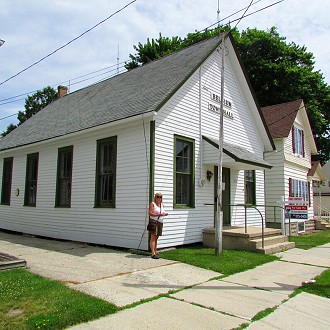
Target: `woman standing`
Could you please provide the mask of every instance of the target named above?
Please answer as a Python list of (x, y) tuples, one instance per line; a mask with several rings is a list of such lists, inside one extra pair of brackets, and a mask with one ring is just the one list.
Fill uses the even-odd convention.
[(152, 254), (152, 258), (155, 259), (159, 259), (159, 257), (157, 253), (157, 242), (158, 238), (162, 235), (163, 223), (163, 218), (169, 214), (165, 212), (165, 211), (164, 207), (162, 203), (162, 194), (158, 192), (159, 193), (156, 193), (154, 197), (154, 201), (150, 203), (149, 208), (149, 212), (150, 222), (155, 224), (155, 229), (154, 230), (150, 230), (150, 247)]

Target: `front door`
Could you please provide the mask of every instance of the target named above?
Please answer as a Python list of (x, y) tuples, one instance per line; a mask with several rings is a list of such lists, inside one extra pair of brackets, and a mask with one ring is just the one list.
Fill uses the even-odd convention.
[[(223, 166), (222, 171), (222, 201), (223, 221), (223, 225), (226, 226), (230, 226), (231, 222), (230, 215), (230, 169), (228, 168), (224, 168)], [(218, 166), (215, 166), (214, 169), (215, 176), (214, 185), (214, 214), (215, 216), (216, 217), (217, 199), (218, 176), (217, 174), (218, 172)], [(216, 219), (215, 217), (214, 219), (214, 225), (216, 220)]]

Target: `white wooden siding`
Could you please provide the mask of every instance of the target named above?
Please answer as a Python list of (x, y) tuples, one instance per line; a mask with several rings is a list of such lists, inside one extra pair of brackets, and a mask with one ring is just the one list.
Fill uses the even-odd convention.
[[(273, 169), (265, 171), (266, 175), (266, 200), (268, 205), (272, 205), (280, 202), (282, 195), (286, 201), (288, 200), (289, 194), (289, 178), (297, 180), (306, 181), (308, 172), (311, 167), (311, 147), (309, 144), (309, 140), (307, 135), (309, 131), (304, 125), (305, 122), (300, 110), (298, 112), (293, 125), (304, 131), (304, 148), (305, 156), (293, 154), (292, 145), (292, 129), (290, 132), (288, 137), (281, 139), (274, 139), (276, 146), (277, 153), (270, 153), (265, 155), (265, 159), (273, 165)], [(308, 208), (308, 217), (313, 218), (313, 187), (311, 183), (310, 188), (310, 195), (311, 207)], [(274, 221), (273, 209), (267, 207), (267, 221), (270, 222)], [(281, 211), (277, 207), (276, 217), (276, 221), (279, 222), (281, 218)]]
[[(207, 169), (214, 171), (213, 166), (218, 163), (202, 165), (202, 179), (200, 176), (200, 162), (201, 156), (199, 121), (199, 72), (197, 71), (163, 108), (157, 115), (156, 122), (155, 191), (161, 191), (164, 196), (164, 205), (170, 215), (165, 219), (164, 234), (159, 240), (159, 247), (164, 247), (202, 241), (202, 228), (213, 226), (214, 220), (214, 175), (209, 183), (206, 179), (206, 173)], [(263, 157), (263, 146), (246, 104), (242, 99), (242, 95), (229, 66), (226, 61), (225, 97), (232, 102), (232, 110), (234, 114), (234, 119), (224, 117), (224, 140), (244, 147), (261, 158)], [(173, 208), (173, 176), (174, 138), (175, 134), (193, 139), (195, 143), (195, 208), (183, 209)], [(201, 99), (202, 111), (202, 134), (218, 139), (219, 125), (219, 114), (208, 109), (211, 93), (220, 94), (220, 69), (218, 65), (221, 61), (220, 54), (216, 51), (202, 67)], [(231, 170), (231, 203), (238, 204), (244, 203), (244, 171)], [(264, 178), (263, 171), (256, 171), (257, 204), (264, 205)], [(244, 208), (233, 208), (231, 217), (232, 225), (244, 226)], [(255, 209), (249, 209), (248, 214), (249, 225), (261, 226), (261, 217)], [(203, 187), (198, 184), (200, 179), (204, 180)], [(264, 208), (260, 207), (261, 212), (264, 216)]]
[[(137, 248), (141, 239), (142, 234), (144, 234), (140, 248), (147, 249), (148, 243), (148, 234), (144, 232), (147, 215), (149, 192), (149, 122), (145, 123), (146, 132), (144, 132), (142, 122), (138, 121), (134, 125), (118, 126), (88, 133), (86, 132), (74, 138), (67, 137), (59, 142), (51, 142), (47, 144), (31, 146), (13, 154), (14, 159), (12, 189), (10, 206), (1, 205), (0, 227), (5, 229), (58, 238), (133, 248)], [(117, 135), (117, 148), (116, 208), (94, 208), (96, 160), (96, 150), (97, 140)], [(54, 207), (55, 203), (57, 156), (58, 148), (73, 145), (73, 163), (71, 208), (60, 208)], [(37, 197), (36, 207), (23, 207), (26, 164), (26, 155), (34, 152), (39, 152), (39, 163)], [(16, 198), (15, 193), (16, 188), (20, 189), (20, 195)], [(8, 152), (5, 157), (10, 156), (12, 152)], [(0, 158), (1, 168), (3, 162)]]
[[(145, 230), (148, 216), (150, 150), (149, 141), (150, 124), (139, 119), (128, 124), (114, 124), (102, 128), (85, 131), (75, 135), (2, 153), (0, 161), (2, 170), (2, 157), (14, 156), (12, 193), (10, 206), (0, 206), (0, 227), (7, 229), (45, 236), (131, 248), (148, 249), (148, 234)], [(174, 246), (202, 241), (202, 228), (213, 226), (214, 216), (214, 176), (210, 182), (206, 180), (206, 169), (213, 171), (215, 163), (202, 165), (201, 142), (201, 134), (218, 139), (219, 123), (219, 114), (208, 109), (211, 92), (220, 95), (220, 53), (215, 52), (202, 66), (201, 98), (202, 110), (202, 132), (199, 125), (199, 71), (195, 72), (190, 78), (164, 106), (156, 115), (155, 154), (155, 191), (161, 191), (164, 196), (164, 206), (170, 215), (165, 219), (164, 233), (159, 242), (159, 247)], [(224, 141), (239, 145), (254, 153), (259, 158), (263, 158), (263, 146), (262, 137), (254, 120), (256, 108), (249, 108), (249, 103), (244, 99), (248, 92), (232, 72), (231, 64), (226, 58), (225, 77), (225, 98), (231, 101), (234, 119), (224, 117)], [(195, 207), (186, 209), (173, 209), (173, 180), (174, 134), (193, 139), (195, 144)], [(117, 135), (116, 208), (94, 208), (97, 140)], [(73, 145), (73, 163), (71, 208), (55, 208), (56, 173), (58, 148), (64, 147)], [(38, 190), (36, 207), (23, 207), (26, 158), (28, 153), (39, 152)], [(231, 169), (231, 204), (244, 204), (244, 170)], [(264, 170), (257, 170), (256, 176), (257, 204), (264, 205)], [(232, 208), (231, 220), (234, 225), (244, 225), (244, 208)], [(248, 212), (249, 225), (261, 225), (261, 220), (259, 213), (251, 208)], [(17, 187), (22, 193), (17, 197), (13, 194)], [(202, 178), (204, 185), (198, 185)], [(264, 214), (262, 206), (260, 210)]]

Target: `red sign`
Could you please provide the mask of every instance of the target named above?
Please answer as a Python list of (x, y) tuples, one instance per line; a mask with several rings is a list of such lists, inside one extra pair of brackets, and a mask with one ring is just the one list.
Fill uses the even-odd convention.
[(292, 211), (295, 210), (303, 210), (307, 211), (307, 207), (308, 209), (307, 205), (289, 205), (285, 207), (289, 207)]
[(303, 199), (303, 197), (289, 197), (288, 200), (291, 201), (302, 201)]

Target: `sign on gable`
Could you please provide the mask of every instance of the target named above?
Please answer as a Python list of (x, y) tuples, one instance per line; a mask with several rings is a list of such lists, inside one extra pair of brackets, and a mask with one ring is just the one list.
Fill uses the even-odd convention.
[[(219, 113), (220, 113), (221, 98), (218, 94), (214, 93), (210, 93), (210, 98), (212, 102), (215, 102), (220, 105), (216, 105), (214, 104), (209, 102), (208, 109), (209, 107), (209, 110)], [(229, 119), (234, 119), (234, 115), (232, 111), (231, 112), (232, 104), (229, 100), (225, 99), (223, 101), (223, 107), (224, 105), (223, 112), (224, 117), (231, 118)]]

